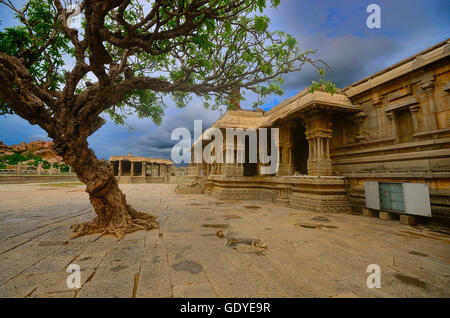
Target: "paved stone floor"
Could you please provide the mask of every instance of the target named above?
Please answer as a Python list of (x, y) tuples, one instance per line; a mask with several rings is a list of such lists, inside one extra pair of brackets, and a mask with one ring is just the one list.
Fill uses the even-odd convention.
[[(0, 185), (0, 297), (393, 297), (450, 297), (450, 237), (443, 232), (424, 226), (413, 227), (402, 225), (397, 221), (387, 221), (351, 214), (330, 214), (298, 210), (260, 201), (221, 201), (202, 195), (176, 195), (173, 191), (175, 184), (143, 184), (121, 185), (130, 203), (139, 210), (157, 215), (162, 228), (156, 231), (132, 233), (118, 243), (113, 236), (92, 235), (64, 243), (69, 238), (71, 224), (91, 219), (94, 215), (82, 186), (67, 184)], [(70, 290), (66, 284), (67, 274), (64, 269), (73, 262), (81, 267), (81, 290)], [(378, 264), (381, 269), (381, 289), (370, 289), (365, 285), (368, 274), (365, 270), (369, 264)], [(222, 231), (225, 237), (219, 238), (216, 231)]]

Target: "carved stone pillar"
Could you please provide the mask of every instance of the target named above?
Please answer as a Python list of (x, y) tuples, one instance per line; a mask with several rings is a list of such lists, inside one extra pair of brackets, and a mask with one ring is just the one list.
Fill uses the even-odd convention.
[(142, 172), (141, 170), (142, 176), (144, 176), (145, 178), (146, 174), (146, 162), (142, 162)]
[(425, 92), (427, 96), (428, 102), (428, 109), (427, 120), (425, 121), (427, 126), (427, 130), (435, 130), (438, 128), (437, 124), (436, 109), (434, 97), (434, 91), (435, 83), (434, 76), (427, 78), (421, 82), (420, 86)]
[[(231, 163), (229, 161), (229, 159), (225, 161), (224, 165), (224, 169), (223, 171), (225, 176), (232, 176), (234, 175), (235, 165), (236, 164), (235, 162)], [(226, 148), (226, 158), (233, 158), (233, 161), (235, 157), (234, 154), (234, 148), (232, 149), (230, 148)]]
[[(233, 147), (227, 144), (225, 139), (225, 162), (222, 166), (223, 175), (228, 176), (243, 176), (243, 170), (244, 172), (243, 163), (237, 162), (239, 161), (244, 162), (245, 158), (245, 145), (239, 145), (236, 143), (232, 143)], [(230, 162), (232, 158), (233, 162)]]
[(355, 138), (356, 142), (361, 142), (368, 138), (367, 137), (364, 133), (363, 130), (363, 125), (365, 121), (368, 116), (362, 111), (361, 111), (354, 115), (353, 120), (357, 128), (357, 133)]
[(288, 176), (293, 174), (293, 166), (291, 157), (292, 149), (292, 139), (291, 130), (292, 124), (288, 124), (284, 127), (279, 128), (279, 149), (280, 153), (279, 155), (281, 160), (280, 160), (278, 169), (277, 174), (279, 176)]
[(293, 139), (292, 132), (292, 126), (289, 126), (286, 128), (284, 146), (285, 152), (284, 156), (285, 168), (285, 174), (289, 176), (293, 175), (294, 174), (294, 170), (292, 158)]
[(293, 169), (292, 154), (292, 149), (293, 145), (292, 142), (288, 142), (290, 143), (286, 143), (285, 151), (286, 165), (286, 175), (293, 175), (294, 171), (293, 173), (294, 167)]
[(134, 176), (134, 163), (132, 160), (131, 165), (130, 175), (133, 176)]
[[(233, 171), (233, 175), (238, 176), (243, 176), (244, 168), (243, 163), (245, 160), (245, 145), (240, 145), (239, 148), (237, 144), (236, 146), (236, 154), (234, 167)], [(238, 160), (239, 158), (239, 162)]]
[(311, 114), (305, 115), (306, 139), (308, 140), (310, 153), (307, 164), (308, 175), (319, 175), (323, 176), (332, 175), (332, 167), (330, 155), (330, 144), (332, 136), (332, 126), (331, 115), (326, 113), (324, 114), (315, 112)]
[(123, 161), (119, 160), (118, 171), (118, 176), (122, 176), (123, 170), (122, 162)]
[[(375, 108), (376, 108), (377, 128), (376, 136), (379, 138), (382, 138), (383, 136), (383, 128), (382, 130), (383, 124), (383, 119), (384, 117), (382, 111), (382, 107), (384, 103), (383, 100), (382, 96), (376, 95), (375, 95), (373, 100), (372, 103)], [(367, 118), (367, 116), (365, 113), (364, 116), (365, 114)]]
[(409, 107), (412, 117), (412, 118), (414, 133), (416, 133), (420, 132), (418, 116), (418, 112), (420, 108), (421, 107), (417, 104)]
[(394, 111), (390, 111), (386, 113), (386, 115), (391, 122), (392, 137), (394, 137), (396, 142), (399, 142), (399, 138), (397, 130), (397, 125), (395, 112)]

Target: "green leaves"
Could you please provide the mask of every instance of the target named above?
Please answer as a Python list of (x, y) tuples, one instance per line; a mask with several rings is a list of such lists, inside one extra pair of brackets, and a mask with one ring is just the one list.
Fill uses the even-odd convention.
[(312, 85), (310, 87), (310, 92), (313, 93), (317, 90), (321, 89), (328, 93), (332, 95), (338, 91), (336, 90), (338, 90), (336, 86), (331, 80), (325, 81), (323, 77), (325, 76), (325, 70), (321, 67), (318, 71), (319, 80), (317, 81), (312, 81)]
[(31, 46), (31, 41), (30, 37), (26, 28), (22, 26), (11, 28), (5, 28), (3, 32), (0, 32), (0, 51), (12, 56), (17, 56), (23, 51), (27, 49)]
[(110, 116), (110, 117), (116, 125), (124, 125), (127, 118), (135, 112), (139, 118), (151, 118), (156, 125), (160, 125), (164, 114), (165, 103), (158, 97), (156, 93), (150, 90), (132, 90), (123, 96), (121, 102), (117, 105), (110, 107), (104, 112)]
[(209, 39), (208, 35), (204, 34), (197, 34), (193, 36), (193, 43), (195, 43), (198, 47), (199, 49), (206, 50), (210, 49), (213, 45), (209, 40)]
[[(54, 7), (49, 0), (45, 1), (31, 0), (24, 16), (27, 21), (27, 25), (18, 25), (13, 27), (9, 27), (0, 32), (0, 51), (12, 56), (18, 57), (24, 59), (26, 67), (30, 73), (35, 79), (37, 85), (41, 85), (49, 80), (48, 86), (50, 90), (56, 90), (64, 83), (61, 68), (65, 63), (63, 57), (66, 54), (73, 55), (73, 48), (69, 47), (69, 41), (62, 32)], [(16, 18), (21, 19), (18, 14)]]
[(266, 1), (264, 0), (257, 0), (257, 6), (260, 12), (262, 13), (266, 7)]
[(206, 28), (207, 32), (214, 32), (216, 29), (216, 23), (214, 19), (206, 19), (204, 23), (205, 23)]
[(256, 16), (254, 19), (254, 25), (255, 29), (259, 32), (263, 32), (264, 31), (268, 28), (270, 21), (270, 19), (266, 16)]
[[(245, 100), (245, 91), (251, 91), (256, 94), (258, 99), (255, 105), (260, 105), (266, 96), (273, 94), (282, 95), (283, 74), (300, 70), (303, 65), (313, 63), (309, 57), (315, 51), (300, 50), (295, 38), (283, 32), (271, 30), (270, 19), (262, 13), (268, 6), (277, 7), (281, 0), (253, 0), (237, 1), (231, 0), (211, 1), (181, 0), (149, 1), (149, 7), (144, 8), (137, 0), (121, 3), (93, 1), (87, 2), (84, 12), (86, 18), (82, 25), (84, 30), (68, 31), (65, 37), (56, 4), (49, 0), (31, 0), (20, 25), (0, 31), (0, 51), (22, 58), (35, 84), (45, 91), (51, 91), (52, 99), (75, 109), (68, 110), (76, 114), (93, 99), (96, 103), (88, 113), (96, 116), (104, 111), (117, 124), (125, 125), (127, 117), (134, 113), (140, 118), (150, 118), (157, 124), (161, 124), (167, 99), (171, 98), (177, 107), (185, 107), (193, 93), (199, 96), (207, 107), (214, 109), (229, 104), (231, 92), (239, 88), (241, 92), (239, 100)], [(323, 88), (332, 93), (337, 89), (333, 83), (320, 78), (319, 82), (314, 82), (311, 89)], [(11, 108), (0, 100), (0, 114), (9, 112)], [(66, 84), (71, 93), (60, 94)], [(96, 29), (95, 36), (90, 36), (88, 31)], [(46, 106), (52, 115), (56, 113), (50, 106)], [(110, 100), (105, 92), (111, 92)], [(83, 104), (73, 106), (74, 101)]]
[(287, 35), (286, 43), (291, 50), (294, 49), (297, 44), (297, 40), (291, 36), (289, 35)]

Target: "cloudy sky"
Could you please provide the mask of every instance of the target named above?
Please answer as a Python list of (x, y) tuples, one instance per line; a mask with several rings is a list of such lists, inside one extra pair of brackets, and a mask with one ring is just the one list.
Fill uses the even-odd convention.
[[(285, 31), (296, 37), (301, 49), (316, 49), (318, 56), (333, 68), (332, 80), (341, 88), (346, 86), (450, 37), (450, 5), (448, 0), (318, 0), (282, 0), (278, 10), (269, 9), (265, 12), (271, 18), (271, 29)], [(127, 123), (133, 130), (126, 126), (116, 126), (109, 121), (89, 138), (89, 143), (100, 158), (107, 158), (111, 155), (124, 155), (131, 151), (134, 155), (154, 157), (170, 158), (170, 151), (175, 141), (170, 140), (171, 131), (178, 127), (185, 127), (193, 131), (193, 119), (202, 119), (204, 130), (220, 117), (221, 113), (204, 109), (199, 100), (194, 97), (185, 109), (177, 109), (173, 103), (169, 103), (161, 126), (157, 127), (152, 121), (130, 117)], [(0, 116), (0, 139), (8, 145), (35, 140), (48, 140), (47, 134), (37, 126), (33, 126), (16, 116)], [(306, 68), (300, 72), (288, 74), (284, 85), (285, 94), (281, 96), (268, 97), (263, 108), (267, 110), (307, 87), (317, 76), (315, 71), (310, 68)], [(381, 29), (369, 29), (366, 25), (366, 20), (369, 15), (366, 11), (367, 6), (373, 2), (381, 7)], [(13, 21), (4, 7), (0, 7), (1, 28), (12, 25)], [(249, 98), (241, 107), (250, 108), (253, 101)]]

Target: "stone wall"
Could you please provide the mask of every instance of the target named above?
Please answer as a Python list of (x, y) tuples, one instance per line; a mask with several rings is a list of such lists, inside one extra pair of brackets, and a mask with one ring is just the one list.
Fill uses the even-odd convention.
[[(353, 206), (358, 210), (365, 205), (364, 192), (364, 181), (369, 180), (391, 182), (425, 182), (429, 184), (433, 219), (439, 223), (450, 224), (450, 72), (449, 57), (413, 71), (350, 97), (353, 103), (362, 106), (363, 111), (354, 116), (335, 116), (333, 123), (333, 140), (331, 153), (333, 174), (346, 176), (349, 182), (349, 195)], [(421, 63), (416, 59), (413, 63)]]
[(295, 207), (302, 209), (324, 212), (349, 212), (351, 209), (347, 194), (346, 187), (345, 178), (339, 177), (318, 177), (312, 176), (290, 177), (236, 177), (210, 176), (207, 180), (205, 193), (218, 199), (227, 200), (264, 200), (274, 202), (283, 205)]
[(163, 176), (159, 177), (157, 176), (153, 177), (147, 176), (123, 176), (117, 177), (116, 175), (116, 178), (120, 184), (142, 183), (161, 183), (170, 182), (170, 176)]
[(0, 177), (0, 184), (17, 184), (34, 183), (51, 182), (74, 181), (79, 181), (76, 175), (67, 175), (39, 176), (35, 175), (23, 176), (4, 175)]

